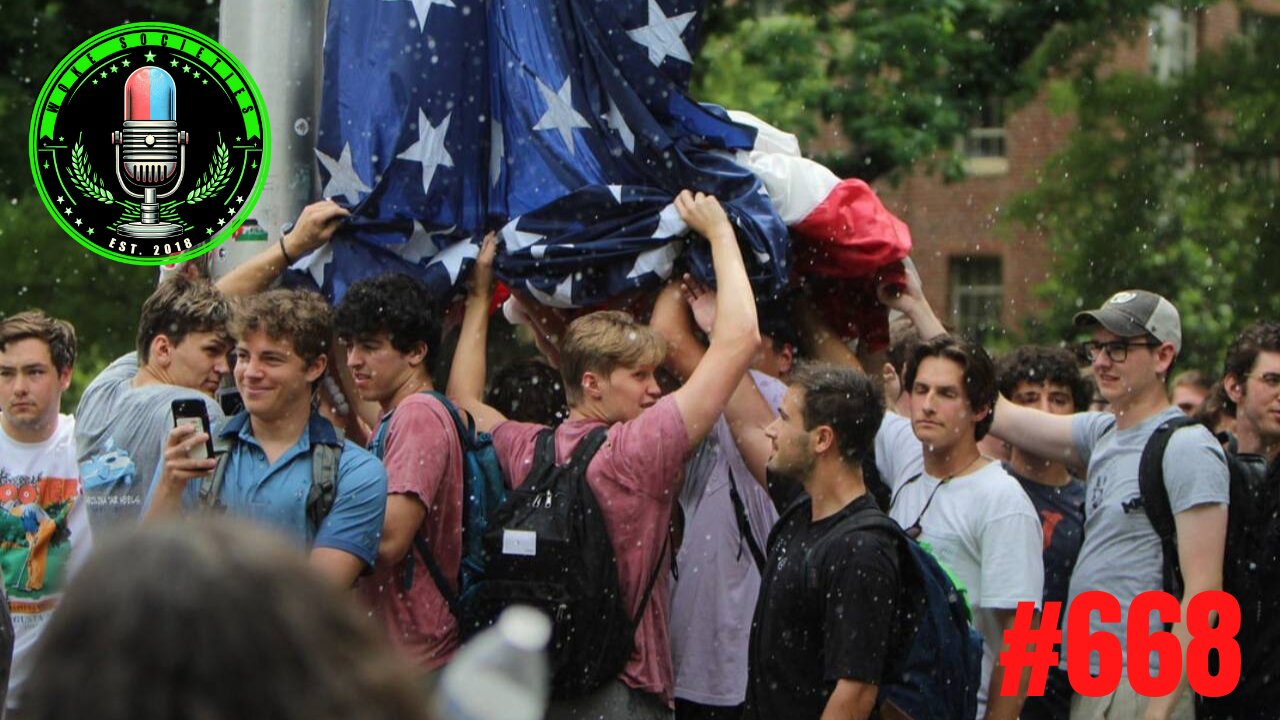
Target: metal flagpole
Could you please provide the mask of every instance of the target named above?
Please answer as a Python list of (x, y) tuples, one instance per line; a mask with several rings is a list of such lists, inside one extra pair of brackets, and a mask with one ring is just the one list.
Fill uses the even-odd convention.
[(209, 270), (216, 279), (269, 246), (317, 193), (314, 152), (322, 81), (322, 51), (328, 0), (221, 0), (218, 41), (234, 53), (255, 80), (266, 103), (271, 126), (271, 148), (269, 172), (262, 195), (250, 215), (267, 234), (247, 232), (229, 240), (213, 253)]

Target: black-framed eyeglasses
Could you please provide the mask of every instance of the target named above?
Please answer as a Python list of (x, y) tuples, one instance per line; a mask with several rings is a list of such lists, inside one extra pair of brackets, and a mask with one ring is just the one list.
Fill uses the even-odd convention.
[(1244, 376), (1247, 378), (1256, 378), (1266, 387), (1273, 390), (1280, 389), (1280, 373), (1251, 373)]
[(1141, 347), (1154, 348), (1160, 346), (1161, 342), (1116, 340), (1108, 342), (1088, 341), (1080, 343), (1079, 348), (1080, 356), (1088, 362), (1093, 363), (1099, 352), (1104, 352), (1110, 361), (1117, 363), (1123, 363), (1127, 359), (1129, 348), (1134, 347)]

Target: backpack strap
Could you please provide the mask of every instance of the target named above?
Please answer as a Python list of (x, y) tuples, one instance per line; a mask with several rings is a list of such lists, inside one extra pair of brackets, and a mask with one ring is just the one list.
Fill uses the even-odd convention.
[(311, 458), (312, 462), (311, 483), (306, 502), (306, 519), (313, 533), (318, 532), (321, 524), (331, 510), (336, 500), (340, 458), (343, 450), (344, 434), (335, 427), (336, 437), (334, 441), (313, 442), (311, 446)]
[(758, 571), (762, 574), (765, 564), (765, 556), (755, 537), (745, 510), (745, 505), (737, 487), (736, 477), (731, 468), (727, 468), (730, 479), (730, 496), (741, 538), (740, 540), (738, 558), (741, 558), (742, 541), (744, 541), (754, 560)]
[(198, 500), (199, 507), (207, 512), (225, 512), (225, 506), (220, 503), (220, 493), (225, 480), (228, 462), (232, 449), (237, 441), (233, 435), (227, 451), (217, 455), (217, 463), (212, 474), (201, 477), (200, 482)]
[(817, 574), (809, 571), (812, 561), (827, 544), (851, 532), (867, 530), (881, 531), (902, 540), (910, 540), (898, 524), (882, 512), (872, 512), (870, 508), (865, 508), (852, 513), (841, 520), (811, 547), (806, 552), (804, 558), (806, 571), (805, 576), (808, 589), (817, 590)]
[(670, 541), (670, 533), (664, 533), (664, 541), (658, 556), (658, 560), (651, 574), (644, 592), (641, 599), (641, 602), (632, 621), (632, 628), (638, 628), (639, 623), (642, 618), (648, 604), (662, 567), (662, 560), (667, 555)]
[(1143, 508), (1160, 540), (1163, 552), (1163, 589), (1181, 600), (1183, 585), (1177, 550), (1176, 527), (1164, 478), (1163, 463), (1166, 449), (1173, 434), (1181, 428), (1199, 423), (1192, 418), (1183, 416), (1164, 421), (1154, 431), (1144, 447), (1139, 463), (1138, 476)]

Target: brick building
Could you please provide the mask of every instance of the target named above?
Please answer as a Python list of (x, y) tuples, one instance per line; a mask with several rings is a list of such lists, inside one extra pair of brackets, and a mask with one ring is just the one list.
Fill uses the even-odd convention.
[[(1043, 238), (1012, 223), (999, 222), (1013, 197), (1035, 186), (1045, 160), (1063, 144), (1072, 129), (1073, 119), (1051, 111), (1043, 95), (1006, 115), (997, 102), (988, 107), (963, 143), (969, 177), (952, 183), (918, 172), (893, 187), (884, 182), (878, 189), (885, 204), (910, 226), (915, 244), (914, 256), (930, 301), (944, 321), (962, 331), (990, 337), (1001, 327), (1016, 331), (1024, 318), (1041, 306), (1034, 289), (1052, 270), (1052, 257)], [(1280, 0), (1254, 0), (1243, 12), (1236, 3), (1224, 2), (1195, 14), (1163, 6), (1154, 12), (1144, 36), (1116, 50), (1113, 66), (1167, 77), (1193, 62), (1198, 49), (1211, 47), (1240, 32), (1248, 33), (1256, 23), (1273, 21), (1280, 12)]]

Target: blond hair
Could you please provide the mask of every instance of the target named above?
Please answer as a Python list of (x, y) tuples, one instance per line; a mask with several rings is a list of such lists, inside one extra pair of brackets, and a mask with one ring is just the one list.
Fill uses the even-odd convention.
[(305, 367), (310, 367), (316, 359), (327, 352), (333, 331), (332, 309), (320, 295), (310, 291), (294, 289), (275, 289), (237, 301), (230, 325), (231, 334), (240, 341), (249, 333), (259, 331), (276, 340), (289, 340), (294, 351), (302, 360)]
[(665, 340), (648, 326), (636, 322), (631, 314), (619, 311), (599, 311), (578, 318), (569, 325), (560, 348), (561, 372), (564, 382), (567, 401), (571, 407), (582, 401), (581, 379), (589, 371), (598, 375), (607, 375), (618, 367), (634, 367), (642, 365), (657, 365), (665, 358), (667, 350)]

